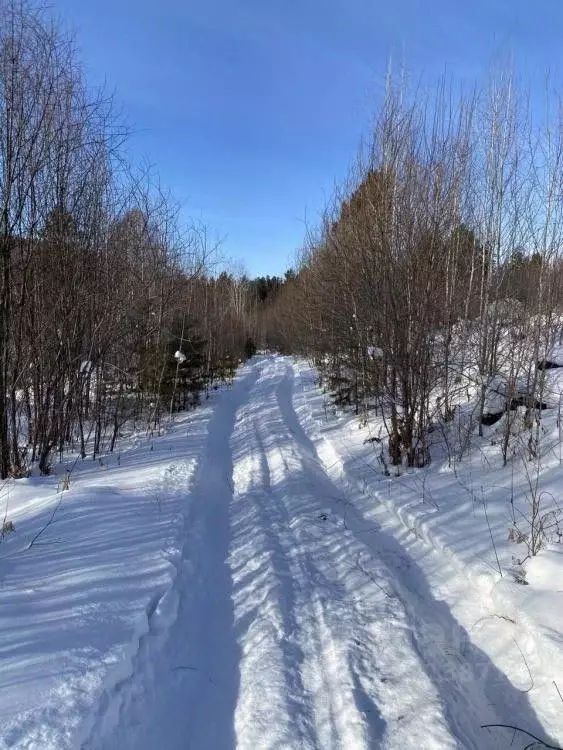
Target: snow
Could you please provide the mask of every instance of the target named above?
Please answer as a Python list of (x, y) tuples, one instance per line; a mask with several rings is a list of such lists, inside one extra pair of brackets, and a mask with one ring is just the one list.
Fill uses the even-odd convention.
[(563, 366), (563, 345), (559, 344), (553, 346), (547, 358), (551, 362), (559, 366)]
[(496, 414), (504, 411), (506, 404), (506, 389), (507, 385), (506, 380), (499, 376), (495, 376), (488, 379), (486, 387), (483, 414)]
[(369, 358), (374, 359), (382, 359), (384, 355), (383, 350), (379, 347), (373, 346), (369, 346), (367, 349), (367, 354)]
[(561, 407), (561, 396), (563, 392), (563, 369), (558, 368), (545, 371), (545, 379), (542, 390), (542, 400), (548, 407), (558, 409)]
[[(303, 748), (386, 748), (390, 750), (524, 747), (532, 740), (521, 734), (480, 728), (484, 724), (513, 724), (553, 744), (563, 742), (563, 707), (553, 683), (563, 691), (563, 601), (559, 588), (563, 563), (560, 545), (552, 545), (527, 564), (525, 587), (509, 574), (517, 547), (506, 540), (510, 468), (499, 469), (486, 442), (454, 469), (439, 459), (426, 469), (386, 478), (378, 461), (379, 446), (366, 441), (372, 426), (359, 430), (357, 417), (329, 413), (307, 363), (266, 354), (241, 367), (232, 387), (215, 392), (206, 406), (176, 420), (162, 437), (132, 437), (118, 455), (76, 465), (69, 490), (57, 493), (58, 477), (20, 480), (5, 486), (0, 496), (16, 529), (0, 544), (0, 646), (3, 656), (0, 678), (0, 747), (51, 750), (139, 750)], [(546, 488), (557, 495), (558, 460), (546, 466)], [(501, 577), (490, 535), (495, 539)]]

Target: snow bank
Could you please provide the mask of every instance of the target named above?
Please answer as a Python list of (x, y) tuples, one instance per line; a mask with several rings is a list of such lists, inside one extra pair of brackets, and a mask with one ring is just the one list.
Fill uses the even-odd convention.
[[(304, 387), (298, 410), (311, 435), (316, 435), (319, 456), (329, 474), (346, 486), (355, 487), (361, 498), (360, 505), (367, 517), (391, 530), (427, 574), (431, 587), (452, 606), (452, 611), (474, 641), (528, 698), (547, 732), (563, 745), (563, 708), (555, 684), (563, 683), (563, 595), (559, 589), (563, 574), (563, 555), (558, 545), (544, 551), (526, 565), (526, 585), (518, 584), (513, 576), (514, 558), (525, 556), (521, 546), (510, 543), (507, 532), (512, 523), (513, 505), (526, 512), (526, 474), (521, 465), (502, 467), (493, 427), (462, 463), (451, 467), (445, 459), (438, 459), (427, 469), (409, 471), (397, 477), (384, 477), (379, 459), (380, 445), (365, 440), (378, 432), (375, 424), (359, 430), (357, 418), (340, 414), (327, 420), (324, 398), (315, 385), (315, 373), (304, 362), (300, 366)], [(549, 446), (558, 445), (557, 412), (543, 412), (548, 453), (543, 463), (541, 487), (555, 497), (563, 495), (559, 456)]]
[(0, 647), (3, 653), (0, 678), (0, 748), (34, 748), (38, 750), (63, 750), (80, 747), (92, 725), (99, 705), (131, 671), (140, 642), (156, 619), (169, 620), (167, 593), (173, 590), (178, 550), (182, 539), (183, 491), (196, 466), (198, 441), (186, 442), (186, 429), (196, 435), (203, 429), (210, 413), (207, 409), (178, 421), (171, 433), (154, 441), (142, 437), (124, 446), (120, 455), (104, 456), (100, 462), (81, 462), (72, 473), (70, 489), (61, 493), (58, 476), (4, 483), (0, 500), (16, 531), (0, 543)]

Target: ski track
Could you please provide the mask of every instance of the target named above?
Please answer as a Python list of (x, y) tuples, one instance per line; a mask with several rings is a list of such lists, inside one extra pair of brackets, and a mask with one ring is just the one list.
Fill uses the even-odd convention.
[(130, 661), (108, 687), (83, 736), (82, 750), (154, 750), (207, 750), (301, 748), (308, 750), (387, 748), (391, 750), (465, 748), (488, 750), (505, 747), (507, 738), (480, 730), (482, 723), (520, 723), (539, 735), (544, 734), (527, 700), (471, 641), (443, 601), (435, 600), (421, 570), (393, 535), (363, 517), (353, 500), (362, 489), (344, 476), (336, 449), (317, 436), (307, 435), (294, 407), (295, 389), (301, 387), (293, 363), (285, 357), (259, 356), (243, 368), (232, 389), (222, 394), (210, 419), (196, 471), (179, 468), (173, 479), (176, 490), (186, 481), (182, 553), (169, 557), (176, 570), (171, 586), (148, 603), (146, 629), (138, 635)]

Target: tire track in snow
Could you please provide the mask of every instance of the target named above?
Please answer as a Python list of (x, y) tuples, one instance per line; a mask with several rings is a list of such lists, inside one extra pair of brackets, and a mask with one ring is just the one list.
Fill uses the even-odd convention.
[(165, 744), (166, 750), (228, 750), (235, 747), (234, 711), (238, 692), (238, 675), (239, 649), (234, 634), (230, 571), (227, 564), (230, 533), (229, 511), (232, 501), (232, 461), (229, 443), (238, 410), (246, 401), (257, 374), (252, 368), (244, 368), (231, 390), (221, 393), (212, 413), (202, 444), (197, 448), (198, 466), (193, 479), (185, 485), (184, 534), (173, 587), (169, 595), (176, 598), (174, 616), (163, 621), (164, 628), (155, 627), (160, 604), (153, 600), (154, 615), (149, 620), (149, 630), (140, 642), (130, 675), (102, 700), (100, 711), (84, 749), (93, 750), (152, 750)]
[[(299, 486), (293, 496), (295, 501), (299, 502), (299, 509), (296, 513), (279, 489), (285, 483), (303, 479), (304, 468), (291, 440), (286, 440), (280, 423), (274, 431), (262, 426), (258, 432), (269, 475), (275, 479), (268, 508), (268, 519), (278, 535), (278, 542), (287, 558), (291, 560), (291, 574), (299, 593), (295, 618), (298, 624), (297, 635), (303, 657), (302, 666), (303, 680), (312, 699), (312, 714), (319, 748), (354, 747), (365, 747), (364, 723), (351, 698), (352, 686), (347, 674), (347, 666), (343, 658), (341, 642), (335, 634), (331, 623), (330, 602), (333, 598), (334, 588), (331, 582), (321, 580), (313, 562), (314, 551), (308, 548), (311, 541), (310, 535), (303, 535), (304, 530), (301, 518), (305, 511), (308, 516), (318, 502), (306, 486)], [(278, 380), (272, 389), (272, 400), (277, 398)], [(328, 595), (323, 596), (322, 583)], [(275, 412), (280, 413), (277, 402)], [(266, 443), (270, 443), (270, 448), (266, 451)]]
[[(282, 424), (274, 432), (279, 445), (287, 445), (282, 451), (287, 486), (279, 491), (280, 499), (294, 518), (293, 537), (303, 552), (304, 576), (317, 582), (317, 592), (320, 606), (311, 622), (320, 630), (319, 642), (327, 644), (324, 666), (331, 682), (333, 712), (338, 721), (338, 742), (326, 747), (417, 747), (419, 742), (413, 741), (412, 722), (425, 722), (427, 747), (453, 748), (457, 744), (451, 734), (437, 695), (410, 641), (406, 614), (401, 601), (394, 595), (394, 574), (373, 553), (368, 556), (375, 573), (367, 575), (357, 563), (366, 548), (342, 523), (311, 523), (316, 518), (324, 518), (327, 506), (342, 507), (347, 501), (340, 488), (333, 483), (321, 465), (313, 445), (302, 430), (293, 407), (294, 372), (291, 366), (284, 363), (284, 373), (275, 391)], [(304, 483), (308, 486), (308, 507), (296, 503), (299, 493), (294, 490)], [(319, 725), (322, 730), (322, 710)], [(413, 714), (413, 703), (418, 710)], [(318, 585), (324, 579), (324, 588)]]
[(269, 409), (263, 400), (263, 384), (268, 377), (269, 367), (264, 367), (254, 389), (254, 403), (250, 402), (239, 413), (232, 440), (234, 471), (233, 541), (230, 562), (233, 571), (235, 611), (238, 635), (244, 645), (241, 663), (241, 689), (236, 715), (237, 741), (240, 748), (318, 748), (314, 726), (311, 721), (311, 697), (304, 688), (301, 672), (301, 666), (304, 656), (297, 638), (298, 625), (299, 593), (290, 558), (279, 539), (279, 520), (268, 515), (267, 510), (272, 503), (269, 468), (265, 456), (259, 425)]
[[(235, 575), (241, 589), (240, 600), (246, 595), (255, 598), (254, 611), (242, 611), (235, 592), (236, 619), (247, 617), (239, 636), (248, 648), (241, 663), (241, 695), (237, 708), (237, 728), (246, 729), (263, 725), (262, 716), (275, 716), (273, 733), (236, 731), (240, 748), (301, 747), (335, 748), (418, 747), (412, 725), (424, 721), (429, 748), (452, 748), (457, 746), (442, 715), (440, 701), (412, 646), (400, 601), (390, 598), (354, 565), (355, 555), (365, 547), (349, 532), (320, 519), (328, 499), (339, 493), (322, 468), (300, 428), (292, 404), (293, 373), (284, 360), (277, 358), (256, 364), (262, 370), (253, 393), (254, 402), (242, 411), (234, 434), (240, 445), (250, 449), (250, 459), (242, 446), (234, 460), (235, 498), (248, 527), (261, 541), (256, 565), (261, 567), (261, 576), (244, 580), (244, 573)], [(231, 563), (237, 566), (237, 547), (246, 550), (246, 566), (256, 549), (252, 543), (235, 533)], [(274, 666), (270, 675), (252, 686), (258, 664)], [(284, 689), (295, 697), (290, 701), (283, 695)], [(257, 591), (262, 591), (263, 599), (256, 604)], [(277, 622), (277, 629), (269, 629), (267, 622)]]

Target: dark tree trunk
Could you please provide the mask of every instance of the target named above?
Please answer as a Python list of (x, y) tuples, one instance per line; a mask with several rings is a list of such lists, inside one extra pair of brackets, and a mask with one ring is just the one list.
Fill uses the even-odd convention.
[(11, 467), (8, 423), (9, 417), (8, 398), (7, 394), (9, 385), (8, 378), (10, 315), (11, 252), (12, 248), (12, 239), (8, 236), (4, 236), (0, 241), (1, 282), (0, 293), (0, 478), (5, 479), (11, 474)]

